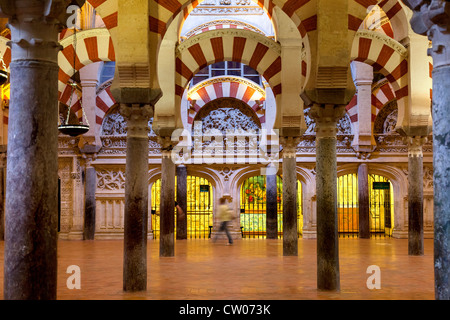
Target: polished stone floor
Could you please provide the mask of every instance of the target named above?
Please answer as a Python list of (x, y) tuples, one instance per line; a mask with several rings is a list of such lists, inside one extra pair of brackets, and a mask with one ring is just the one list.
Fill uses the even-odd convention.
[[(282, 257), (282, 240), (254, 240), (237, 240), (233, 246), (228, 246), (222, 241), (214, 243), (208, 240), (188, 240), (176, 242), (176, 256), (169, 258), (159, 258), (159, 241), (148, 240), (148, 291), (139, 293), (123, 293), (122, 288), (122, 274), (123, 242), (98, 240), (92, 241), (58, 241), (58, 300), (121, 300), (138, 299), (161, 300), (320, 300), (338, 299), (345, 300), (370, 300), (374, 299), (403, 300), (434, 300), (433, 240), (425, 240), (425, 255), (417, 257), (408, 256), (407, 239), (341, 239), (339, 244), (341, 289), (339, 293), (319, 292), (316, 288), (316, 241), (299, 239), (299, 257)], [(81, 289), (68, 290), (66, 283), (70, 274), (65, 272), (70, 265), (79, 265), (81, 272)], [(367, 268), (373, 264), (380, 268), (381, 288), (369, 290), (366, 283), (371, 274), (367, 273)], [(0, 298), (3, 299), (3, 262), (4, 242), (0, 242)]]

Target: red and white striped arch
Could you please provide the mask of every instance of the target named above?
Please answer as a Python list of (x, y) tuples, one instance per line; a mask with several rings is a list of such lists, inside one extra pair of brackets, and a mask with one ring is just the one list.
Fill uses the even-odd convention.
[[(297, 27), (303, 38), (309, 32), (317, 29), (317, 0), (253, 0), (254, 3), (263, 8), (270, 18), (272, 19), (274, 7), (278, 6), (290, 17)], [(204, 0), (178, 0), (162, 1), (156, 0), (152, 3), (154, 7), (149, 18), (150, 31), (157, 34), (162, 38), (167, 30), (169, 25), (176, 17), (181, 12), (185, 20), (196, 6), (200, 4)]]
[[(398, 39), (403, 39), (406, 35), (407, 30), (404, 29), (405, 23), (409, 23), (406, 19), (406, 14), (400, 0), (354, 0), (349, 5), (349, 9), (348, 20), (349, 30), (357, 31), (362, 24), (368, 13), (368, 8), (377, 4), (382, 9), (388, 18), (392, 29), (393, 38)], [(390, 31), (385, 33), (389, 35)]]
[[(383, 79), (376, 83), (372, 86), (371, 107), (371, 116), (372, 130), (374, 125), (376, 117), (383, 108), (385, 106), (389, 103), (396, 99), (394, 92), (391, 85), (387, 79)], [(359, 120), (358, 115), (358, 109), (357, 105), (359, 96), (355, 95), (350, 102), (346, 108), (349, 117), (351, 122), (356, 124)]]
[(98, 93), (96, 99), (96, 124), (101, 126), (103, 122), (105, 116), (111, 108), (112, 107), (116, 104), (116, 102), (110, 90), (112, 86), (108, 86), (104, 88), (99, 92)]
[(408, 103), (409, 86), (408, 69), (408, 52), (405, 47), (393, 39), (383, 34), (360, 29), (356, 34), (353, 44), (351, 56), (351, 60), (363, 62), (373, 66), (375, 71), (382, 73), (386, 77), (394, 91), (394, 94), (397, 101), (400, 114), (405, 110)]
[(176, 65), (176, 94), (181, 98), (188, 83), (197, 72), (210, 64), (223, 61), (233, 61), (242, 63), (248, 65), (259, 72), (267, 81), (271, 87), (275, 95), (281, 94), (281, 49), (279, 44), (261, 35), (251, 31), (223, 29), (219, 30), (209, 31), (193, 37), (184, 42), (177, 48)]
[(265, 90), (255, 83), (244, 78), (238, 77), (231, 77), (225, 76), (223, 77), (217, 77), (206, 80), (200, 83), (191, 89), (189, 91), (187, 95), (190, 106), (188, 113), (188, 124), (192, 125), (196, 115), (206, 104), (216, 99), (227, 97), (234, 98), (242, 101), (249, 105), (259, 118), (261, 124), (266, 123), (265, 115), (265, 111), (263, 108), (263, 102), (266, 98)]
[(118, 0), (87, 0), (96, 10), (102, 19), (105, 25), (108, 30), (112, 30), (118, 26)]
[(68, 85), (67, 84), (60, 96), (59, 101), (60, 102), (64, 104), (64, 105), (69, 106), (73, 113), (74, 112), (77, 116), (77, 118), (81, 121), (83, 116), (82, 109), (82, 91), (78, 88), (76, 88), (72, 93), (72, 86)]
[(74, 47), (74, 35), (67, 37), (60, 42), (64, 49), (58, 54), (58, 63), (60, 68), (59, 75), (59, 82), (58, 87), (59, 91), (59, 95), (61, 95), (70, 78), (73, 76), (74, 72), (79, 70), (88, 64), (101, 61), (115, 61), (115, 56), (114, 47), (109, 33), (107, 29), (91, 29), (82, 31), (76, 33), (76, 51)]

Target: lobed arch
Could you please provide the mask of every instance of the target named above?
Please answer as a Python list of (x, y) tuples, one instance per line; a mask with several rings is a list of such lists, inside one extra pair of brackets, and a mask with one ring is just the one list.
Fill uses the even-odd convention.
[(236, 99), (244, 102), (255, 112), (259, 119), (261, 124), (265, 123), (265, 111), (263, 108), (263, 103), (266, 99), (266, 95), (265, 90), (255, 83), (242, 77), (226, 76), (221, 76), (209, 79), (202, 82), (190, 89), (187, 95), (189, 103), (188, 116), (188, 124), (192, 125), (196, 115), (205, 105), (214, 100), (226, 97)]

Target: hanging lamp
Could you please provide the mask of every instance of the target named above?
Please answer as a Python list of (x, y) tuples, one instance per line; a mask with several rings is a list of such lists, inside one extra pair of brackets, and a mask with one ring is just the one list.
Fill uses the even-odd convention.
[[(72, 86), (71, 87), (71, 92), (68, 109), (67, 117), (65, 123), (59, 124), (58, 128), (61, 133), (74, 137), (84, 134), (88, 132), (90, 127), (83, 107), (81, 107), (82, 111), (82, 116), (81, 121), (83, 121), (83, 116), (86, 122), (84, 125), (82, 122), (78, 124), (69, 124), (70, 114), (72, 103), (73, 96), (76, 89), (77, 85), (75, 81), (74, 81), (68, 85)], [(76, 74), (76, 46), (77, 42), (76, 35), (76, 27), (74, 27), (74, 40), (73, 44), (74, 50), (73, 73)]]

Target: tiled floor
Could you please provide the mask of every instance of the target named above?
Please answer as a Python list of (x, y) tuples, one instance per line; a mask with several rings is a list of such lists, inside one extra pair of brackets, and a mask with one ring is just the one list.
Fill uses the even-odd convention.
[[(282, 240), (237, 240), (233, 246), (226, 246), (224, 242), (212, 243), (208, 240), (176, 241), (176, 256), (171, 258), (159, 258), (159, 241), (148, 240), (148, 291), (141, 293), (123, 293), (122, 288), (123, 241), (62, 241), (58, 243), (59, 249), (58, 299), (103, 300), (132, 299), (175, 300), (190, 300), (205, 299), (224, 300), (235, 299), (239, 300), (256, 299), (260, 300), (359, 299), (434, 299), (433, 240), (425, 240), (425, 255), (418, 257), (407, 256), (407, 240), (392, 239), (372, 240), (340, 240), (340, 273), (341, 289), (340, 293), (319, 292), (316, 288), (316, 240), (300, 240), (299, 241), (299, 257), (282, 257)], [(66, 285), (66, 281), (69, 276), (66, 272), (69, 265), (78, 265), (81, 269), (81, 290), (69, 290)], [(378, 265), (381, 271), (381, 289), (368, 290), (366, 282), (371, 274), (366, 273), (369, 265)], [(3, 257), (4, 243), (0, 241), (0, 298), (3, 299)]]

